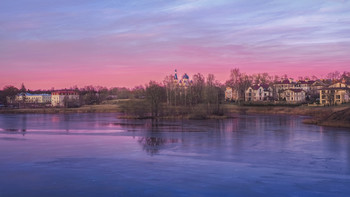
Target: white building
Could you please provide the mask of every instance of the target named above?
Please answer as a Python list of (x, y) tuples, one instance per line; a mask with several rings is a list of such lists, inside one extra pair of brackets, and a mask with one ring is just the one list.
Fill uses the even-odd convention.
[(341, 104), (350, 102), (350, 84), (349, 84), (345, 82), (337, 82), (339, 83), (335, 83), (326, 88), (321, 89), (319, 90), (320, 94), (320, 103), (326, 105), (330, 105)]
[(305, 102), (306, 98), (306, 92), (302, 89), (288, 89), (284, 91), (282, 95), (283, 99), (284, 99), (289, 103), (300, 103)]
[(230, 87), (226, 87), (225, 94), (225, 100), (228, 101), (238, 101), (239, 98), (238, 91), (235, 90)]
[(227, 101), (231, 101), (234, 99), (232, 98), (233, 96), (232, 88), (228, 87), (226, 87), (225, 94), (225, 100)]
[(23, 102), (23, 99), (25, 103), (50, 103), (51, 101), (51, 95), (49, 94), (37, 94), (25, 93), (23, 94), (18, 94), (15, 98), (15, 102)]
[(273, 89), (266, 84), (261, 84), (263, 85), (258, 84), (260, 85), (255, 85), (248, 88), (245, 93), (246, 94), (245, 99), (247, 101), (264, 101), (269, 100), (272, 98), (273, 94)]
[(295, 88), (296, 89), (301, 89), (305, 91), (307, 93), (311, 91), (313, 87), (313, 85), (315, 82), (316, 81), (306, 80), (299, 80), (296, 85)]
[(79, 95), (77, 92), (73, 91), (56, 91), (51, 93), (51, 105), (56, 107), (62, 107), (66, 106), (68, 102), (79, 102)]

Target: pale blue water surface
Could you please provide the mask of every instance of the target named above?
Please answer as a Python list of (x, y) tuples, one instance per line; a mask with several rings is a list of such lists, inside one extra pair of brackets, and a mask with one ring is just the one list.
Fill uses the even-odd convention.
[(302, 124), (303, 116), (251, 115), (239, 115), (235, 118), (224, 120), (186, 120), (180, 121), (122, 120), (117, 118), (117, 114), (24, 114), (18, 115), (0, 114), (0, 197), (17, 196), (144, 196), (279, 196), (350, 196), (350, 129), (322, 127)]

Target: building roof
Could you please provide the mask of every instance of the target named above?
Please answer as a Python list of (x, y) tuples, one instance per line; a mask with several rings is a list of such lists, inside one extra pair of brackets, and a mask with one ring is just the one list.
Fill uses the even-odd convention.
[(61, 90), (59, 91), (55, 91), (51, 93), (53, 94), (77, 94), (77, 92), (76, 91), (68, 90)]
[(315, 81), (310, 80), (306, 81), (305, 80), (301, 80), (297, 82), (300, 84), (307, 84), (312, 85)]
[(264, 88), (266, 91), (270, 86), (267, 84), (260, 84), (260, 86)]
[(261, 86), (264, 90), (265, 91), (270, 91), (268, 90), (269, 86), (268, 84), (257, 84), (250, 87), (254, 90), (258, 90)]
[(182, 77), (182, 79), (189, 79), (189, 76), (185, 73)]
[[(35, 94), (29, 93), (25, 93), (25, 96), (52, 96), (49, 94)], [(18, 96), (22, 96), (22, 93), (19, 93)]]
[(322, 90), (350, 90), (350, 88), (346, 87), (327, 87), (325, 88), (320, 89)]
[(297, 93), (300, 92), (306, 92), (304, 90), (300, 89), (287, 89), (284, 91), (289, 91), (289, 90)]
[(318, 80), (314, 82), (313, 85), (316, 86), (325, 86), (325, 83), (321, 82), (323, 81)]
[(250, 87), (254, 90), (257, 90), (261, 87), (259, 85), (255, 85)]
[(279, 82), (275, 83), (278, 84), (291, 84), (291, 83), (288, 79), (284, 79), (286, 80), (283, 80)]

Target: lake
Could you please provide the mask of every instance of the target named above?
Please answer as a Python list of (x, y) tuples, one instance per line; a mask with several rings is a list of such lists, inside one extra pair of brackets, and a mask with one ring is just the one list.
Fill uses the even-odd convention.
[(334, 128), (303, 124), (301, 116), (273, 115), (238, 115), (234, 118), (223, 120), (180, 120), (176, 121), (126, 120), (117, 119), (117, 114), (90, 114), (0, 114), (0, 196), (124, 196), (272, 196), (350, 196), (350, 129)]

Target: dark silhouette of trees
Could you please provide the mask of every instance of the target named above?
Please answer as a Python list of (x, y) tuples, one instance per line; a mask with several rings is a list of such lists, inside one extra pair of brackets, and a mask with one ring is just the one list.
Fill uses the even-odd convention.
[(86, 86), (85, 87), (80, 89), (80, 96), (82, 100), (82, 103), (86, 105), (91, 105), (100, 103), (99, 102), (98, 93), (94, 86)]
[(145, 97), (145, 88), (141, 85), (134, 87), (131, 92), (132, 97), (136, 99), (144, 99)]
[(335, 72), (331, 72), (326, 75), (327, 78), (333, 81), (336, 81), (340, 79), (341, 75), (339, 71), (333, 71)]
[(257, 82), (265, 82), (268, 80), (272, 80), (265, 74), (261, 74), (254, 76), (256, 77), (247, 75), (245, 73), (241, 73), (239, 69), (237, 68), (233, 68), (230, 73), (230, 77), (228, 81), (226, 81), (226, 85), (230, 87), (235, 91), (238, 93), (238, 99), (237, 97), (238, 102), (246, 100), (245, 99), (245, 91), (248, 87), (252, 85), (254, 79)]
[(192, 91), (192, 104), (195, 105), (196, 105), (203, 102), (205, 86), (205, 79), (203, 75), (199, 73), (198, 73), (193, 76)]
[(0, 98), (1, 98), (1, 102), (5, 104), (6, 105), (10, 103), (13, 103), (16, 96), (19, 92), (19, 89), (13, 86), (9, 85), (10, 86), (5, 86), (3, 90), (2, 91)]
[(341, 74), (341, 79), (345, 81), (345, 83), (349, 83), (350, 85), (350, 72), (343, 72), (342, 76)]
[(151, 109), (151, 113), (152, 117), (156, 117), (159, 116), (160, 109), (161, 107), (161, 103), (165, 101), (166, 99), (166, 93), (165, 88), (156, 82), (154, 81), (150, 81), (148, 85), (146, 87), (146, 100), (147, 100), (149, 104)]
[(25, 104), (27, 99), (26, 97), (27, 89), (26, 89), (24, 84), (22, 82), (21, 87), (20, 91), (19, 89), (20, 95), (22, 98), (22, 103), (25, 108)]

